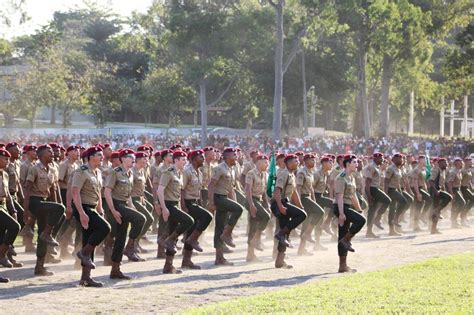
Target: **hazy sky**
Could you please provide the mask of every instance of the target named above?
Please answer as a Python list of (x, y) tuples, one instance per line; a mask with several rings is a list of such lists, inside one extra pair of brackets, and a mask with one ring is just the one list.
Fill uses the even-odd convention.
[[(9, 38), (20, 35), (34, 32), (34, 30), (45, 24), (50, 20), (51, 20), (54, 12), (59, 10), (66, 11), (71, 8), (84, 6), (84, 0), (26, 0), (27, 8), (31, 20), (26, 24), (21, 27), (16, 26), (8, 30), (0, 30), (0, 35), (3, 35)], [(152, 2), (152, 0), (94, 0), (88, 2), (94, 2), (104, 6), (112, 7), (114, 12), (127, 17), (133, 11), (145, 12), (146, 10)], [(0, 10), (4, 13), (7, 9), (6, 4), (13, 0), (0, 0)]]

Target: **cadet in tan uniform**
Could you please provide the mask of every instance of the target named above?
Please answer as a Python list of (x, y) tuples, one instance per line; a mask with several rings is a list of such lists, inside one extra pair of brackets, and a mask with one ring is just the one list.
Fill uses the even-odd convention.
[(256, 166), (246, 174), (245, 179), (246, 183), (245, 187), (246, 195), (246, 205), (249, 212), (249, 223), (248, 244), (248, 248), (246, 262), (252, 262), (259, 261), (255, 254), (255, 249), (263, 250), (260, 246), (262, 233), (265, 229), (271, 217), (271, 213), (269, 209), (269, 203), (266, 195), (268, 159), (265, 155), (259, 155), (255, 158)]
[(461, 228), (461, 225), (458, 223), (457, 218), (462, 211), (466, 205), (466, 201), (464, 198), (460, 189), (462, 177), (461, 171), (463, 167), (463, 160), (460, 158), (456, 158), (454, 161), (454, 167), (451, 168), (448, 173), (446, 187), (448, 192), (453, 198), (453, 203), (451, 209), (451, 228)]
[(54, 169), (50, 167), (53, 155), (52, 148), (48, 145), (43, 145), (37, 148), (39, 163), (29, 168), (25, 186), (25, 191), (24, 210), (28, 217), (32, 214), (36, 217), (38, 225), (38, 231), (37, 260), (34, 275), (53, 275), (53, 273), (48, 271), (44, 267), (44, 262), (48, 245), (55, 246), (59, 245), (52, 235), (53, 227), (58, 224), (64, 215), (65, 207), (61, 204), (57, 202), (57, 174)]
[(72, 205), (74, 216), (81, 225), (82, 229), (82, 249), (77, 252), (77, 257), (81, 260), (82, 270), (80, 285), (87, 287), (103, 287), (102, 283), (98, 282), (91, 278), (91, 269), (95, 269), (94, 258), (94, 250), (105, 238), (109, 234), (111, 230), (110, 226), (104, 218), (104, 211), (102, 207), (102, 199), (101, 195), (102, 187), (102, 177), (99, 168), (103, 158), (102, 148), (98, 147), (90, 147), (85, 153), (88, 163), (82, 166), (74, 172), (72, 180), (72, 191), (73, 205)]
[(461, 191), (464, 198), (466, 202), (466, 206), (461, 213), (461, 225), (465, 227), (470, 227), (467, 220), (467, 216), (471, 208), (474, 203), (474, 196), (472, 192), (472, 160), (469, 156), (464, 159), (464, 166), (461, 172), (462, 177), (461, 182)]
[[(105, 197), (110, 213), (115, 221), (116, 227), (115, 239), (111, 258), (112, 262), (112, 267), (110, 275), (110, 279), (121, 279), (130, 280), (129, 276), (123, 274), (120, 269), (120, 266), (124, 253), (127, 257), (134, 254), (135, 243), (142, 232), (146, 218), (134, 208), (131, 198), (131, 194), (133, 182), (133, 176), (131, 168), (135, 160), (134, 151), (130, 149), (124, 149), (119, 152), (119, 157), (122, 165), (114, 169), (107, 177), (105, 188)], [(130, 225), (129, 239), (127, 245), (125, 246), (128, 228)], [(114, 224), (110, 220), (109, 224)]]
[(375, 224), (378, 228), (383, 230), (380, 221), (383, 214), (385, 213), (391, 202), (390, 198), (382, 189), (382, 172), (380, 168), (384, 161), (384, 158), (382, 154), (377, 152), (373, 154), (373, 162), (367, 165), (364, 176), (366, 177), (365, 190), (369, 207), (367, 215), (367, 230), (366, 237), (373, 238), (378, 238), (373, 232), (373, 225)]
[[(162, 162), (161, 153), (162, 152), (158, 150), (154, 152), (153, 157), (154, 155), (154, 160), (151, 166), (150, 167), (150, 177), (151, 185), (150, 190), (152, 194), (152, 198), (151, 203), (154, 204), (155, 200), (153, 193), (155, 189), (154, 190), (153, 180), (157, 171), (161, 166)], [(158, 234), (158, 227), (159, 217), (160, 217), (156, 211), (153, 211), (152, 214), (153, 214), (154, 222), (152, 226), (151, 234)]]
[(447, 161), (444, 157), (437, 160), (438, 165), (431, 170), (431, 175), (429, 180), (430, 192), (433, 201), (432, 210), (432, 218), (431, 234), (438, 234), (442, 233), (437, 229), (437, 224), (440, 217), (441, 210), (445, 208), (449, 203), (452, 199), (452, 196), (445, 191), (446, 175)]
[[(23, 237), (23, 242), (25, 246), (25, 253), (36, 253), (36, 249), (33, 243), (34, 229), (36, 218), (32, 216), (28, 216), (26, 212), (24, 212), (23, 217), (24, 225), (19, 235)], [(29, 168), (37, 163), (37, 146), (33, 145), (25, 145), (22, 152), (26, 155), (26, 159), (21, 163), (20, 170), (20, 184), (23, 191), (24, 191), (27, 176)], [(24, 199), (19, 200), (24, 203)]]
[(236, 162), (236, 150), (232, 148), (226, 148), (223, 152), (223, 161), (213, 169), (213, 174), (208, 187), (208, 196), (209, 202), (208, 209), (211, 213), (215, 213), (215, 223), (214, 246), (216, 250), (216, 256), (215, 265), (234, 265), (228, 261), (224, 257), (223, 247), (224, 243), (231, 247), (235, 247), (232, 237), (232, 232), (244, 209), (243, 206), (236, 202), (236, 197), (234, 189), (236, 179), (233, 169)]
[(307, 217), (307, 215), (303, 208), (300, 198), (296, 190), (296, 182), (294, 173), (298, 167), (298, 159), (296, 155), (290, 154), (284, 158), (286, 169), (281, 169), (277, 172), (275, 188), (271, 204), (271, 209), (278, 221), (279, 230), (275, 237), (278, 241), (278, 251), (275, 263), (275, 267), (289, 269), (293, 267), (287, 264), (284, 260), (287, 246), (291, 248), (294, 246), (289, 241), (289, 235), (291, 231), (300, 225)]
[(209, 146), (203, 149), (205, 159), (204, 164), (202, 168), (203, 179), (202, 183), (201, 196), (203, 202), (203, 206), (207, 208), (208, 200), (208, 187), (212, 176), (213, 168), (217, 166), (215, 149)]
[(164, 246), (160, 245), (164, 242), (160, 242), (160, 240), (165, 240), (168, 236), (168, 222), (164, 220), (161, 209), (160, 201), (157, 192), (159, 186), (161, 175), (163, 170), (167, 169), (172, 165), (173, 159), (172, 154), (174, 152), (168, 149), (163, 149), (160, 154), (163, 164), (156, 170), (152, 179), (154, 202), (155, 211), (159, 216), (159, 221), (157, 239), (158, 246), (157, 253), (157, 258), (161, 259), (166, 258)]
[(348, 251), (354, 252), (351, 242), (352, 238), (362, 229), (366, 222), (366, 219), (359, 213), (362, 212), (356, 193), (356, 186), (353, 174), (357, 169), (358, 162), (355, 155), (346, 155), (343, 160), (344, 171), (339, 174), (335, 180), (335, 189), (334, 210), (335, 214), (338, 218), (338, 227), (339, 225), (338, 237), (339, 273), (351, 272), (355, 272), (356, 270), (350, 268), (347, 264), (347, 257)]
[(245, 186), (246, 181), (245, 180), (247, 173), (256, 167), (256, 159), (259, 155), (259, 152), (256, 150), (252, 150), (249, 155), (250, 156), (250, 160), (244, 162), (243, 167), (240, 178), (239, 178), (242, 184), (242, 186)]
[(112, 257), (114, 242), (114, 238), (116, 234), (117, 226), (113, 217), (107, 205), (107, 201), (105, 199), (105, 186), (107, 178), (112, 172), (116, 168), (120, 166), (119, 152), (111, 150), (110, 146), (106, 147), (101, 145), (97, 145), (103, 149), (104, 158), (99, 167), (100, 172), (101, 170), (102, 182), (102, 206), (106, 216), (106, 218), (111, 227), (111, 233), (105, 238), (103, 246), (104, 259), (103, 264), (105, 266), (113, 266)]
[(310, 153), (304, 155), (303, 162), (304, 160), (304, 166), (297, 171), (296, 178), (296, 189), (300, 196), (300, 199), (304, 210), (307, 214), (307, 217), (303, 223), (300, 237), (301, 239), (298, 250), (298, 255), (313, 255), (307, 251), (305, 247), (307, 239), (311, 238), (312, 231), (316, 225), (324, 219), (324, 211), (320, 205), (316, 203), (314, 192), (314, 178), (315, 156)]
[[(335, 178), (342, 172), (344, 168), (342, 164), (345, 155), (338, 154), (336, 158), (336, 162), (335, 167), (330, 171), (328, 182), (329, 198), (334, 201), (334, 190)], [(331, 213), (333, 214), (326, 219), (326, 220), (323, 224), (323, 230), (327, 232), (332, 236), (331, 241), (337, 241), (336, 231), (337, 225), (333, 219), (335, 214)]]
[[(76, 145), (71, 145), (66, 149), (67, 158), (59, 164), (59, 185), (62, 201), (66, 207), (67, 192), (68, 184), (72, 175), (76, 169), (80, 167), (79, 157), (80, 151), (80, 146)], [(72, 235), (75, 229), (75, 221), (67, 218), (62, 222), (62, 225), (58, 233), (59, 238), (61, 258), (65, 258), (69, 255), (68, 248), (70, 241)]]
[(160, 239), (160, 244), (166, 248), (166, 261), (163, 269), (163, 273), (168, 274), (182, 273), (181, 269), (176, 269), (173, 265), (174, 256), (177, 252), (176, 243), (178, 237), (190, 229), (194, 224), (194, 219), (188, 214), (178, 207), (181, 199), (182, 181), (182, 172), (186, 163), (186, 153), (180, 150), (178, 150), (173, 153), (173, 165), (164, 170), (161, 175), (157, 193), (160, 201), (161, 209), (164, 221), (168, 223), (168, 237), (165, 239)]
[(193, 249), (202, 252), (203, 250), (200, 246), (198, 240), (200, 236), (208, 227), (213, 218), (212, 214), (201, 206), (201, 198), (202, 176), (201, 169), (204, 163), (204, 152), (201, 150), (190, 151), (188, 155), (190, 162), (190, 164), (186, 166), (183, 172), (183, 184), (181, 194), (181, 206), (182, 210), (189, 214), (194, 220), (194, 225), (185, 233), (189, 236), (186, 239), (183, 253), (182, 268), (197, 269), (201, 269), (201, 267), (194, 264), (191, 260)]
[(326, 250), (328, 249), (320, 244), (320, 238), (323, 227), (326, 233), (332, 235), (332, 232), (330, 228), (330, 224), (331, 220), (334, 216), (332, 209), (332, 200), (325, 195), (328, 185), (328, 181), (329, 173), (333, 166), (333, 161), (330, 156), (325, 156), (320, 159), (321, 164), (320, 168), (313, 173), (313, 186), (315, 197), (316, 203), (326, 210), (326, 217), (325, 222), (322, 220), (319, 221), (315, 229), (316, 238), (315, 243), (315, 250)]
[(386, 195), (387, 193), (391, 200), (389, 207), (389, 213), (388, 217), (389, 225), (389, 236), (398, 236), (402, 235), (398, 232), (396, 230), (395, 224), (398, 223), (398, 219), (402, 213), (406, 210), (409, 204), (402, 191), (401, 192), (402, 178), (402, 174), (401, 170), (402, 162), (402, 154), (394, 154), (392, 158), (392, 164), (386, 169), (384, 183), (384, 188)]
[[(14, 242), (20, 230), (20, 226), (16, 220), (17, 213), (13, 204), (13, 202), (8, 189), (9, 187), (9, 177), (5, 170), (11, 156), (9, 152), (3, 149), (0, 149), (0, 265), (11, 269), (13, 265), (7, 256), (7, 253)], [(8, 281), (2, 280), (0, 278), (0, 282), (6, 282)]]
[(416, 164), (413, 168), (409, 175), (409, 178), (411, 189), (414, 193), (415, 198), (414, 205), (414, 232), (420, 232), (421, 230), (419, 223), (421, 216), (425, 211), (425, 208), (428, 208), (431, 201), (431, 197), (428, 191), (426, 184), (425, 155), (420, 155), (417, 160)]
[(138, 249), (139, 241), (146, 233), (152, 225), (154, 220), (152, 214), (154, 212), (153, 205), (149, 203), (145, 195), (146, 183), (145, 167), (148, 165), (148, 154), (142, 151), (135, 154), (136, 160), (135, 165), (132, 169), (133, 175), (133, 183), (131, 195), (133, 203), (136, 209), (144, 216), (146, 220), (137, 242), (136, 243), (136, 247), (133, 255), (128, 256), (129, 259), (133, 261), (143, 261), (145, 260), (138, 255)]

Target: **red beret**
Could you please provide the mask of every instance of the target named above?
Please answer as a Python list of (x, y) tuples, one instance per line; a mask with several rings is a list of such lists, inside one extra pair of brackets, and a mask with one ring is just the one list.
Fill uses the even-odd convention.
[(189, 147), (185, 147), (183, 151), (187, 153), (191, 152), (191, 148)]
[(279, 153), (278, 155), (277, 153), (276, 159), (279, 159), (287, 157), (286, 156), (286, 154), (284, 153)]
[(135, 155), (136, 158), (143, 158), (148, 157), (148, 154), (146, 152), (140, 151), (141, 152), (136, 152)]
[(472, 159), (472, 158), (468, 156), (463, 159), (466, 161), (471, 161)]
[(182, 145), (180, 144), (176, 144), (172, 145), (169, 149), (174, 151), (175, 150), (182, 148)]
[(256, 157), (256, 159), (257, 161), (262, 160), (269, 160), (269, 159), (266, 155), (260, 154)]
[(46, 144), (42, 145), (41, 145), (37, 147), (37, 152), (47, 149), (52, 149), (52, 147), (50, 145)]
[(288, 154), (284, 159), (284, 161), (285, 163), (293, 159), (296, 159), (297, 157), (297, 155), (293, 154)]
[(214, 148), (211, 146), (207, 146), (203, 148), (203, 151), (206, 152), (210, 151), (214, 151)]
[(341, 159), (344, 159), (345, 156), (342, 154), (338, 154), (336, 158), (336, 162), (337, 161)]
[(8, 151), (4, 149), (0, 149), (0, 156), (6, 157), (9, 158), (11, 157), (11, 155)]
[(376, 157), (383, 157), (383, 154), (379, 152), (375, 152), (373, 155), (374, 159)]
[(393, 158), (402, 158), (403, 156), (403, 155), (399, 153), (395, 153), (392, 157)]
[(232, 153), (236, 152), (236, 149), (234, 148), (228, 147), (224, 149), (223, 153)]
[(23, 152), (35, 151), (37, 150), (37, 146), (33, 145), (25, 145), (23, 148)]
[(336, 158), (337, 157), (333, 154), (324, 154), (325, 157), (329, 157), (330, 159), (334, 161)]
[(4, 143), (0, 143), (0, 148), (5, 148), (5, 144)]
[(344, 160), (353, 160), (357, 158), (355, 155), (351, 154), (348, 154), (344, 156)]
[(300, 156), (304, 156), (304, 152), (300, 151), (298, 151), (293, 154), (299, 157)]
[(440, 158), (439, 157), (438, 162), (444, 162), (442, 161), (447, 162), (447, 159), (445, 158)]
[(119, 157), (121, 158), (127, 155), (133, 155), (136, 153), (131, 149), (123, 149), (119, 151)]
[(118, 159), (119, 157), (119, 152), (117, 151), (113, 151), (110, 156), (111, 159)]
[(60, 146), (59, 149), (64, 152), (67, 150), (62, 146)]
[(459, 161), (463, 161), (463, 159), (459, 157), (456, 157), (454, 160), (454, 162)]
[(153, 152), (154, 150), (153, 146), (152, 146), (149, 144), (145, 144), (145, 146), (147, 146), (150, 151)]
[(177, 150), (173, 152), (173, 158), (187, 157), (187, 155), (184, 151), (180, 150)]
[(204, 151), (202, 150), (193, 150), (195, 151), (191, 151), (188, 155), (188, 158), (191, 159), (192, 159), (197, 156), (200, 155), (202, 156), (204, 153)]
[(159, 156), (161, 157), (161, 151), (157, 150), (159, 151), (155, 151), (155, 153), (153, 155), (155, 158)]
[(5, 148), (8, 150), (9, 149), (16, 146), (18, 146), (20, 145), (16, 142), (11, 142), (7, 144)]
[(325, 162), (334, 161), (328, 156), (324, 156), (326, 157), (322, 157), (320, 161), (321, 161), (321, 163)]
[(102, 145), (102, 147), (103, 149), (111, 147), (110, 143), (106, 143)]
[(165, 149), (161, 151), (160, 154), (163, 159), (166, 155), (174, 153), (173, 152), (173, 151), (169, 149)]
[(304, 160), (313, 159), (315, 159), (315, 155), (311, 153), (308, 153), (304, 155)]
[(433, 157), (431, 160), (433, 163), (438, 162), (439, 158), (437, 157)]
[(418, 159), (425, 159), (425, 156), (424, 155), (420, 155), (419, 154)]
[(66, 151), (67, 152), (69, 152), (75, 150), (80, 149), (80, 146), (76, 145), (72, 145), (68, 147)]
[(49, 146), (53, 149), (59, 149), (60, 147), (58, 143), (52, 142), (53, 143), (49, 143)]
[(137, 147), (137, 151), (147, 151), (148, 149), (149, 148), (145, 145), (141, 145)]
[(99, 146), (92, 146), (90, 147), (84, 152), (84, 156), (88, 157), (92, 155), (93, 155), (98, 152), (102, 152), (104, 150)]

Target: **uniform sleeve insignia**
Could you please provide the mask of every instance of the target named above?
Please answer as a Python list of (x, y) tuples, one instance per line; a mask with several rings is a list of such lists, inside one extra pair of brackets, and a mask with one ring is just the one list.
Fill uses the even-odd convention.
[(88, 166), (86, 165), (82, 165), (81, 167), (80, 165), (80, 170), (84, 171), (88, 169)]

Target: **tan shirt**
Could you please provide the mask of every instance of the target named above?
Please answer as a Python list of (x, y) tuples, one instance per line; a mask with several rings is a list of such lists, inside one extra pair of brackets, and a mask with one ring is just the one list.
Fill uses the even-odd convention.
[(14, 195), (19, 190), (20, 180), (20, 173), (21, 163), (18, 159), (13, 162), (12, 163), (11, 160), (6, 169), (9, 178), (9, 182), (8, 187), (10, 194)]
[(69, 179), (72, 175), (74, 171), (80, 167), (80, 165), (76, 162), (72, 163), (67, 159), (65, 159), (59, 166), (59, 173), (58, 177), (59, 181), (59, 185), (60, 189), (67, 189), (67, 185), (69, 181)]
[(356, 186), (356, 190), (360, 193), (362, 193), (364, 189), (363, 175), (362, 175), (361, 171), (357, 171), (353, 173), (353, 176), (355, 180)]
[(5, 202), (6, 199), (9, 198), (10, 194), (9, 193), (9, 177), (6, 171), (2, 170), (0, 170), (0, 201)]
[(187, 166), (186, 166), (183, 172), (183, 185), (184, 199), (195, 200), (201, 199), (201, 195), (202, 179), (203, 175), (200, 169), (196, 170), (191, 163)]
[(159, 186), (164, 186), (164, 195), (165, 201), (180, 201), (181, 192), (182, 186), (182, 178), (174, 166), (172, 165), (162, 172), (160, 179)]
[(101, 172), (98, 168), (94, 171), (86, 164), (73, 171), (72, 178), (72, 187), (76, 187), (80, 189), (81, 203), (89, 205), (96, 207), (101, 197), (102, 183), (102, 176)]
[(444, 190), (446, 178), (446, 172), (445, 170), (441, 171), (442, 170), (438, 167), (434, 167), (431, 171), (430, 180), (434, 181), (436, 185), (436, 179), (438, 176), (439, 174), (439, 181), (437, 189)]
[(285, 167), (285, 169), (281, 169), (277, 171), (275, 188), (279, 188), (283, 191), (282, 192), (281, 194), (282, 198), (286, 198), (291, 199), (291, 197), (296, 188), (296, 182), (294, 173), (290, 173)]
[(28, 173), (29, 168), (37, 164), (37, 162), (31, 162), (30, 160), (26, 160), (21, 164), (20, 169), (20, 181), (21, 185), (25, 185)]
[(314, 192), (322, 194), (326, 191), (328, 179), (328, 174), (327, 174), (320, 168), (313, 173), (313, 182)]
[(381, 186), (381, 172), (379, 166), (378, 166), (373, 162), (369, 164), (366, 166), (365, 177), (371, 179), (371, 182), (370, 187), (380, 188)]
[(52, 167), (47, 168), (40, 162), (33, 166), (28, 169), (28, 174), (26, 180), (32, 182), (32, 184), (30, 196), (38, 197), (47, 198), (49, 197), (51, 188), (55, 189), (55, 185), (57, 181), (57, 174), (56, 170)]
[(447, 181), (450, 182), (452, 182), (452, 187), (455, 188), (459, 188), (461, 185), (462, 176), (461, 171), (463, 169), (459, 169), (453, 168), (449, 171)]
[(113, 169), (111, 173), (107, 176), (106, 183), (105, 187), (112, 189), (112, 198), (118, 200), (123, 201), (127, 201), (131, 196), (132, 187), (133, 181), (133, 174), (131, 169), (125, 172), (124, 168), (120, 166), (114, 169)]
[(133, 180), (131, 196), (134, 197), (143, 197), (146, 186), (146, 173), (145, 169), (143, 169), (139, 170), (136, 166), (132, 168)]
[[(356, 185), (354, 177), (352, 175), (350, 176), (347, 175), (346, 172), (342, 172), (341, 174), (336, 177), (335, 184), (335, 194), (343, 194), (343, 200), (344, 204), (347, 204), (352, 205), (352, 198), (354, 194), (356, 191)], [(334, 203), (336, 203), (336, 199), (335, 198)]]
[(229, 195), (233, 190), (235, 179), (233, 169), (229, 167), (225, 162), (222, 162), (213, 169), (213, 173), (212, 178), (216, 183), (215, 193), (221, 195)]
[(261, 198), (265, 192), (268, 175), (267, 172), (259, 172), (256, 168), (252, 168), (247, 174), (245, 178), (245, 183), (247, 184), (245, 185), (250, 184), (252, 188), (252, 196), (254, 197)]
[(245, 176), (249, 173), (248, 172), (255, 168), (256, 166), (253, 162), (253, 161), (249, 160), (251, 161), (246, 161), (243, 166), (243, 168), (241, 174)]
[[(153, 180), (158, 169), (159, 168), (163, 165), (162, 164), (161, 162), (160, 165), (158, 165), (155, 163), (153, 163), (150, 168), (150, 178), (152, 181), (153, 183)], [(159, 185), (159, 182), (158, 183)]]
[(426, 175), (426, 171), (421, 169), (418, 165), (417, 167), (413, 168), (411, 172), (409, 174), (410, 181), (410, 185), (413, 187), (421, 187), (425, 188), (426, 184), (425, 179)]
[(152, 184), (154, 188), (154, 189), (158, 189), (158, 188), (160, 181), (161, 176), (165, 168), (169, 168), (171, 166), (167, 166), (163, 163), (157, 168), (156, 169), (152, 178)]
[(385, 178), (390, 180), (389, 181), (388, 187), (391, 188), (399, 189), (401, 185), (402, 175), (401, 171), (396, 165), (392, 163), (387, 169), (385, 173)]
[(300, 190), (301, 194), (307, 194), (311, 195), (311, 193), (313, 189), (313, 184), (314, 180), (312, 172), (307, 169), (306, 167), (302, 167), (297, 171), (296, 180), (296, 185), (301, 187)]
[(203, 166), (201, 170), (203, 175), (202, 186), (203, 189), (208, 189), (208, 186), (210, 182), (213, 173), (213, 169), (217, 166), (217, 163), (215, 162), (209, 163), (205, 161)]
[(335, 180), (335, 179), (343, 170), (338, 164), (336, 167), (331, 170), (329, 177), (330, 180)]
[(462, 177), (461, 182), (461, 186), (464, 187), (470, 187), (472, 179), (472, 174), (471, 170), (464, 167), (461, 171), (461, 175)]

